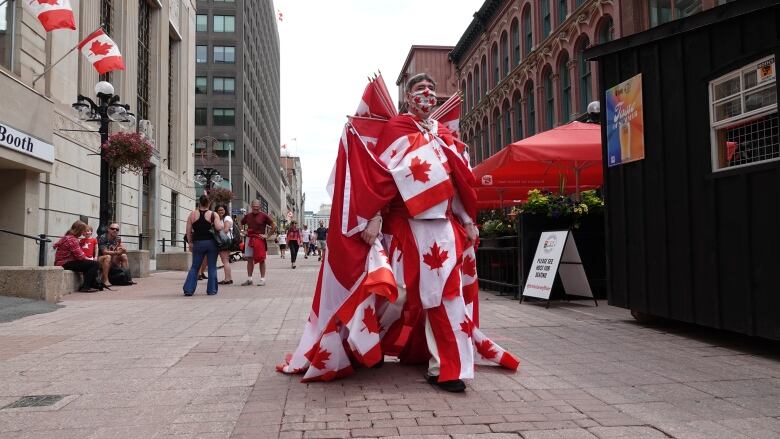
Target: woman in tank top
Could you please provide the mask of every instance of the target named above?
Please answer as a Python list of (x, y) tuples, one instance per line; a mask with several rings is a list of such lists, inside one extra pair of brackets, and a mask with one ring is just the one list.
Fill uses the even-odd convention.
[(196, 290), (198, 278), (198, 270), (204, 258), (206, 258), (208, 270), (207, 289), (207, 295), (215, 295), (218, 291), (216, 262), (218, 253), (218, 248), (212, 232), (213, 229), (222, 230), (224, 226), (218, 215), (209, 209), (210, 201), (206, 195), (201, 195), (198, 208), (191, 212), (188, 217), (186, 229), (186, 238), (190, 245), (189, 249), (193, 252), (192, 264), (183, 287), (184, 296), (192, 296)]

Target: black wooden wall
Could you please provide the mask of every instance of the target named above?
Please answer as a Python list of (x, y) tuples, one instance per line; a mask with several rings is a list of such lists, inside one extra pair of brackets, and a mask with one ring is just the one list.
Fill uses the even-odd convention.
[(653, 38), (635, 39), (636, 44), (612, 45), (616, 50), (598, 57), (602, 102), (605, 90), (639, 73), (643, 75), (644, 126), (646, 149), (645, 160), (610, 168), (604, 163), (607, 235), (608, 295), (610, 304), (668, 318), (780, 340), (780, 162), (771, 162), (716, 173), (712, 172), (709, 119), (708, 82), (771, 53), (780, 61), (780, 6), (771, 6), (762, 10), (735, 17), (725, 14), (701, 28), (683, 20), (658, 31)]

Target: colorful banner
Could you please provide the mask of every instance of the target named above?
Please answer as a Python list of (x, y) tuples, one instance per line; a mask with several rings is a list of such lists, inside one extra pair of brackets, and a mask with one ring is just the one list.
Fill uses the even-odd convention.
[(607, 125), (608, 163), (610, 167), (629, 162), (645, 159), (642, 93), (642, 76), (640, 74), (606, 91)]

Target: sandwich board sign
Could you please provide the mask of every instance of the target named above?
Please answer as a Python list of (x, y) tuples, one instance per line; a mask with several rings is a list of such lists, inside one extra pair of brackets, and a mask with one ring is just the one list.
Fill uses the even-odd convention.
[(548, 305), (556, 274), (560, 275), (566, 295), (590, 297), (598, 304), (592, 293), (587, 277), (572, 234), (568, 229), (561, 231), (546, 231), (542, 233), (535, 253), (533, 262), (520, 299), (522, 303), (523, 297), (532, 297), (547, 300)]

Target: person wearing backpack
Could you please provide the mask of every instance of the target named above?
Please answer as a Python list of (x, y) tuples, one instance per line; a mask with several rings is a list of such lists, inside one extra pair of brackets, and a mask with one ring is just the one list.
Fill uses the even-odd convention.
[(224, 274), (224, 279), (217, 284), (226, 285), (233, 284), (232, 275), (232, 271), (230, 265), (230, 253), (233, 242), (233, 230), (234, 222), (230, 215), (227, 212), (227, 206), (223, 205), (217, 205), (215, 211), (222, 221), (223, 223), (223, 227), (219, 232), (225, 244), (219, 248), (219, 256), (223, 264)]

